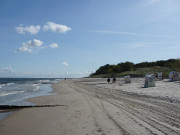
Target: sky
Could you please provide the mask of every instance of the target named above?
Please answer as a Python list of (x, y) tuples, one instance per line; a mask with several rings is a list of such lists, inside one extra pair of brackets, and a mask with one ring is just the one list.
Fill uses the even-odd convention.
[(134, 63), (138, 63), (148, 61), (166, 60), (172, 58), (180, 58), (180, 1), (178, 0), (0, 0), (0, 77), (53, 77), (57, 78), (72, 77), (84, 77), (96, 71), (101, 66), (108, 64), (117, 64), (123, 62), (129, 61)]

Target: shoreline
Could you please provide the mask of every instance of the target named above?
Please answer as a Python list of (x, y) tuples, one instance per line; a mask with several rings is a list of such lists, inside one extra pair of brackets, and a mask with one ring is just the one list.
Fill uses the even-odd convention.
[[(42, 117), (42, 114), (47, 111), (49, 112), (45, 115), (47, 116), (52, 113), (52, 110), (57, 110), (54, 108), (66, 108), (66, 102), (63, 104), (57, 104), (56, 101), (54, 101), (52, 100), (59, 96), (58, 95), (57, 90), (58, 90), (57, 86), (62, 80), (57, 83), (51, 85), (53, 91), (50, 92), (55, 94), (52, 95), (40, 96), (26, 99), (26, 101), (33, 103), (37, 105), (58, 105), (59, 107), (51, 107), (33, 108), (24, 108), (13, 112), (0, 121), (0, 134), (4, 135), (6, 134), (8, 135), (10, 132), (10, 134), (14, 134), (16, 135), (16, 133), (13, 132), (14, 131), (16, 131), (17, 128), (19, 130), (17, 131), (22, 133), (18, 133), (17, 134), (17, 135), (31, 134), (35, 134), (31, 132), (27, 133), (26, 130), (29, 126), (28, 127), (30, 121), (31, 124), (29, 125), (33, 126), (35, 124), (40, 125), (41, 123), (42, 122), (38, 120), (39, 117)], [(48, 117), (46, 121), (51, 121)], [(32, 119), (34, 118), (32, 117), (37, 117), (37, 119)], [(8, 126), (4, 128), (4, 124), (5, 126), (7, 124)], [(24, 119), (29, 119), (26, 121), (24, 121)], [(2, 127), (5, 130), (3, 131), (2, 132)], [(14, 130), (12, 131), (9, 130), (9, 129)], [(35, 130), (38, 132), (39, 132), (39, 130)], [(18, 124), (18, 128), (16, 127)], [(48, 109), (50, 108), (51, 110)], [(18, 122), (21, 121), (20, 123)], [(23, 131), (21, 130), (24, 129)], [(43, 132), (42, 130), (41, 132)], [(40, 124), (37, 124), (38, 123)]]
[[(25, 101), (32, 103), (36, 105), (42, 105), (42, 103), (45, 97), (52, 96), (56, 95), (58, 93), (55, 92), (54, 85), (60, 82), (60, 81), (54, 84), (50, 84), (51, 86), (51, 91), (46, 94), (48, 95), (44, 95), (30, 98), (26, 99)], [(42, 98), (43, 99), (41, 99), (41, 98)]]
[[(38, 96), (28, 98), (21, 101), (18, 102), (20, 102), (20, 106), (31, 106), (32, 105), (33, 106), (37, 104), (36, 102), (33, 102), (33, 98), (39, 98), (45, 96), (55, 95), (57, 93), (54, 93), (53, 86), (53, 84), (48, 84), (50, 86), (45, 86), (46, 87), (46, 92), (41, 95), (36, 95)], [(10, 115), (14, 114), (15, 112), (21, 110), (19, 109), (15, 109), (11, 110), (12, 109), (8, 110), (3, 111), (5, 112), (0, 112), (0, 122)], [(42, 89), (43, 89), (42, 86), (39, 88)], [(42, 84), (40, 85), (44, 85), (44, 84)], [(46, 83), (45, 85), (48, 85)], [(18, 107), (18, 104), (17, 105)]]

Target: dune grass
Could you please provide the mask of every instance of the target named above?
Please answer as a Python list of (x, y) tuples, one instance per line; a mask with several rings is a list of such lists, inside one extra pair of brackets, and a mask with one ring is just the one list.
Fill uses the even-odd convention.
[(156, 67), (141, 68), (133, 69), (133, 70), (120, 73), (115, 73), (103, 74), (92, 76), (90, 77), (97, 78), (105, 78), (114, 76), (118, 77), (122, 77), (128, 75), (130, 75), (132, 77), (143, 77), (148, 73), (162, 72), (164, 77), (164, 78), (168, 78), (168, 76), (169, 72), (173, 71), (180, 72), (180, 68), (179, 68), (174, 69), (165, 67), (154, 66)]

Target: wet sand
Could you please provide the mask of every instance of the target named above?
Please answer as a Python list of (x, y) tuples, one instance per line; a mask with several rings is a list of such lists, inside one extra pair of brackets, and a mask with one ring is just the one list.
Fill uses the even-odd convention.
[[(55, 95), (40, 97), (30, 99), (28, 100), (39, 105), (64, 105), (64, 106), (32, 108), (24, 108), (10, 115), (0, 122), (0, 135), (51, 135), (49, 134), (56, 135), (126, 135), (130, 134), (134, 135), (138, 134), (149, 135), (156, 135), (154, 134), (162, 135), (167, 134), (172, 135), (176, 135), (180, 134), (180, 103), (176, 100), (171, 100), (171, 97), (167, 98), (162, 98), (158, 96), (140, 94), (129, 89), (134, 89), (141, 92), (143, 84), (142, 80), (135, 79), (131, 84), (124, 84), (124, 86), (119, 86), (118, 82), (115, 84), (106, 84), (106, 79), (77, 79), (75, 80), (60, 81), (59, 83), (53, 85), (54, 92), (58, 94)], [(174, 89), (180, 90), (179, 85), (173, 85)], [(161, 84), (169, 86), (165, 81)], [(143, 90), (152, 90), (150, 88)], [(160, 85), (156, 87), (160, 89)]]

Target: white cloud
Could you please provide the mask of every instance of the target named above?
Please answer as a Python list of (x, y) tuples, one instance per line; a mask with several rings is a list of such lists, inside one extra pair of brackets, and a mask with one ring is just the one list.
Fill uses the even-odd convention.
[(4, 72), (13, 73), (14, 71), (12, 67), (10, 66), (6, 67), (4, 67), (0, 68), (0, 72)]
[(49, 45), (49, 47), (54, 48), (58, 48), (58, 44), (56, 43), (51, 43), (53, 44)]
[(87, 31), (90, 32), (100, 33), (107, 34), (117, 34), (124, 35), (133, 36), (148, 37), (161, 37), (170, 38), (174, 38), (174, 36), (168, 35), (162, 35), (152, 34), (142, 33), (128, 32), (117, 31), (113, 31), (99, 30), (93, 30), (91, 31)]
[(45, 31), (51, 30), (50, 31), (62, 33), (66, 33), (67, 31), (72, 30), (71, 28), (65, 25), (58, 24), (51, 22), (47, 22), (46, 26), (45, 24), (43, 28)]
[(20, 34), (30, 33), (31, 34), (37, 34), (40, 30), (41, 26), (40, 28), (40, 25), (35, 26), (33, 25), (28, 26), (24, 27), (23, 26), (23, 25), (18, 26), (20, 27), (15, 27), (15, 30)]
[(26, 42), (23, 42), (21, 46), (16, 52), (33, 52), (35, 48), (41, 48), (41, 45), (44, 43), (42, 41), (35, 39), (31, 40), (30, 40)]
[(66, 62), (61, 63), (66, 66), (70, 65)]

